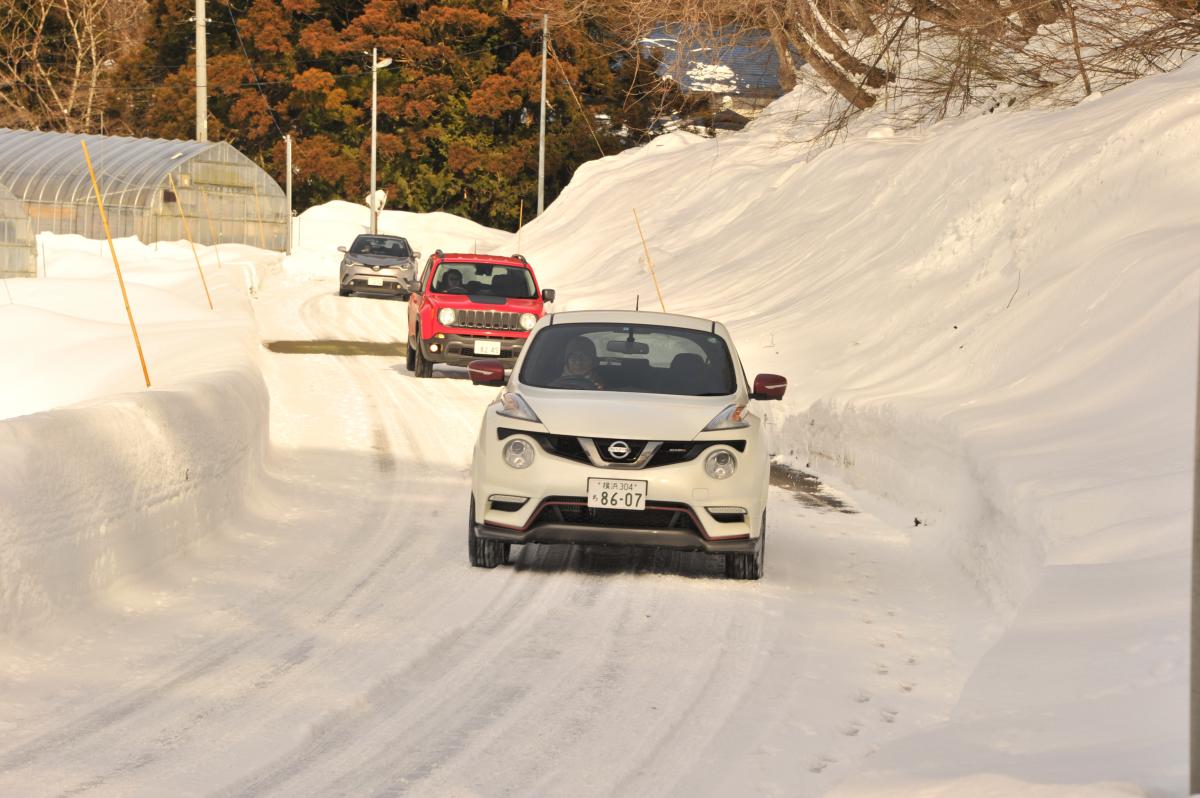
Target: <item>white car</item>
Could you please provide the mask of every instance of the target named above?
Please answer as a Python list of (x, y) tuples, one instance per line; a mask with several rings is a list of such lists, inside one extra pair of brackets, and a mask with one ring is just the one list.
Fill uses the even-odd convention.
[(778, 375), (761, 374), (749, 385), (727, 329), (715, 321), (669, 314), (631, 311), (581, 311), (547, 315), (536, 326), (507, 380), (501, 362), (474, 360), (468, 369), (475, 384), (505, 386), (485, 413), (474, 452), (468, 539), (471, 565), (490, 568), (507, 562), (511, 544), (558, 543), (649, 546), (723, 554), (729, 577), (757, 580), (763, 573), (769, 464), (761, 418), (749, 408), (751, 400), (781, 400), (787, 381)]

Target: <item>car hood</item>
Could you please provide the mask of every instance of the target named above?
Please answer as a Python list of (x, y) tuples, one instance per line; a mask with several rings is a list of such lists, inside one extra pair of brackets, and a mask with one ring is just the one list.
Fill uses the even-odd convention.
[(489, 295), (478, 295), (437, 293), (430, 296), (431, 301), (440, 308), (495, 310), (520, 313), (528, 312), (539, 313), (541, 309), (540, 299), (524, 299), (497, 297)]
[(641, 440), (692, 440), (724, 408), (735, 401), (735, 396), (713, 397), (695, 397), (599, 391), (579, 391), (538, 388), (521, 385), (519, 390), (550, 433), (602, 438), (625, 438)]
[(346, 254), (344, 257), (348, 265), (356, 264), (394, 268), (411, 268), (415, 262), (413, 258), (397, 258), (389, 256), (366, 254)]

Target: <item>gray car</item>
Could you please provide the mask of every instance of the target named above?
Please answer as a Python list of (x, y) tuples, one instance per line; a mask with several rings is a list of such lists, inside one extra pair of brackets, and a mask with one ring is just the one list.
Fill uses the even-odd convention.
[(350, 248), (338, 247), (338, 251), (343, 253), (340, 269), (339, 295), (346, 296), (352, 293), (407, 299), (412, 290), (420, 254), (413, 251), (405, 238), (397, 236), (362, 234), (357, 236)]

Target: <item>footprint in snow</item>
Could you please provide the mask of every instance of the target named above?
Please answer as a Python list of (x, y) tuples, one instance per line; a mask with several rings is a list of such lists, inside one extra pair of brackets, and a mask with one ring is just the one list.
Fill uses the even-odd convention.
[(905, 693), (910, 693), (914, 690), (915, 686), (913, 683), (905, 682), (901, 682), (899, 686), (900, 690)]
[(899, 712), (893, 709), (885, 708), (880, 710), (880, 716), (883, 722), (890, 724), (894, 722)]
[(840, 728), (841, 734), (851, 737), (858, 735), (861, 729), (861, 723), (854, 721)]
[(809, 768), (810, 772), (818, 774), (823, 772), (829, 765), (838, 762), (835, 758), (822, 754), (817, 757), (812, 763)]
[(854, 698), (855, 702), (860, 704), (869, 702), (871, 699), (871, 694), (865, 691), (859, 691)]
[(887, 675), (889, 672), (889, 668), (887, 664), (883, 663), (876, 663), (875, 670), (876, 674), (881, 675)]

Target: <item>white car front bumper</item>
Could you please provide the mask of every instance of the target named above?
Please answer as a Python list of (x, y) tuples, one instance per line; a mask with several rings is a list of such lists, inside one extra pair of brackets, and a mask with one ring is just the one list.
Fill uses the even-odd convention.
[[(683, 461), (634, 469), (599, 466), (546, 451), (548, 435), (540, 425), (495, 419), (489, 411), (476, 446), (472, 470), (475, 507), (474, 530), (478, 537), (513, 543), (575, 543), (650, 546), (721, 553), (753, 551), (761, 533), (769, 475), (769, 461), (759, 435), (743, 430), (704, 434), (686, 444), (707, 444), (697, 455)], [(588, 478), (643, 480), (647, 483), (645, 511), (588, 509)], [(719, 480), (707, 476), (703, 459), (717, 447), (734, 451), (739, 467), (730, 478)], [(514, 436), (524, 438), (534, 446), (534, 462), (525, 469), (514, 469), (503, 460), (503, 445)]]

